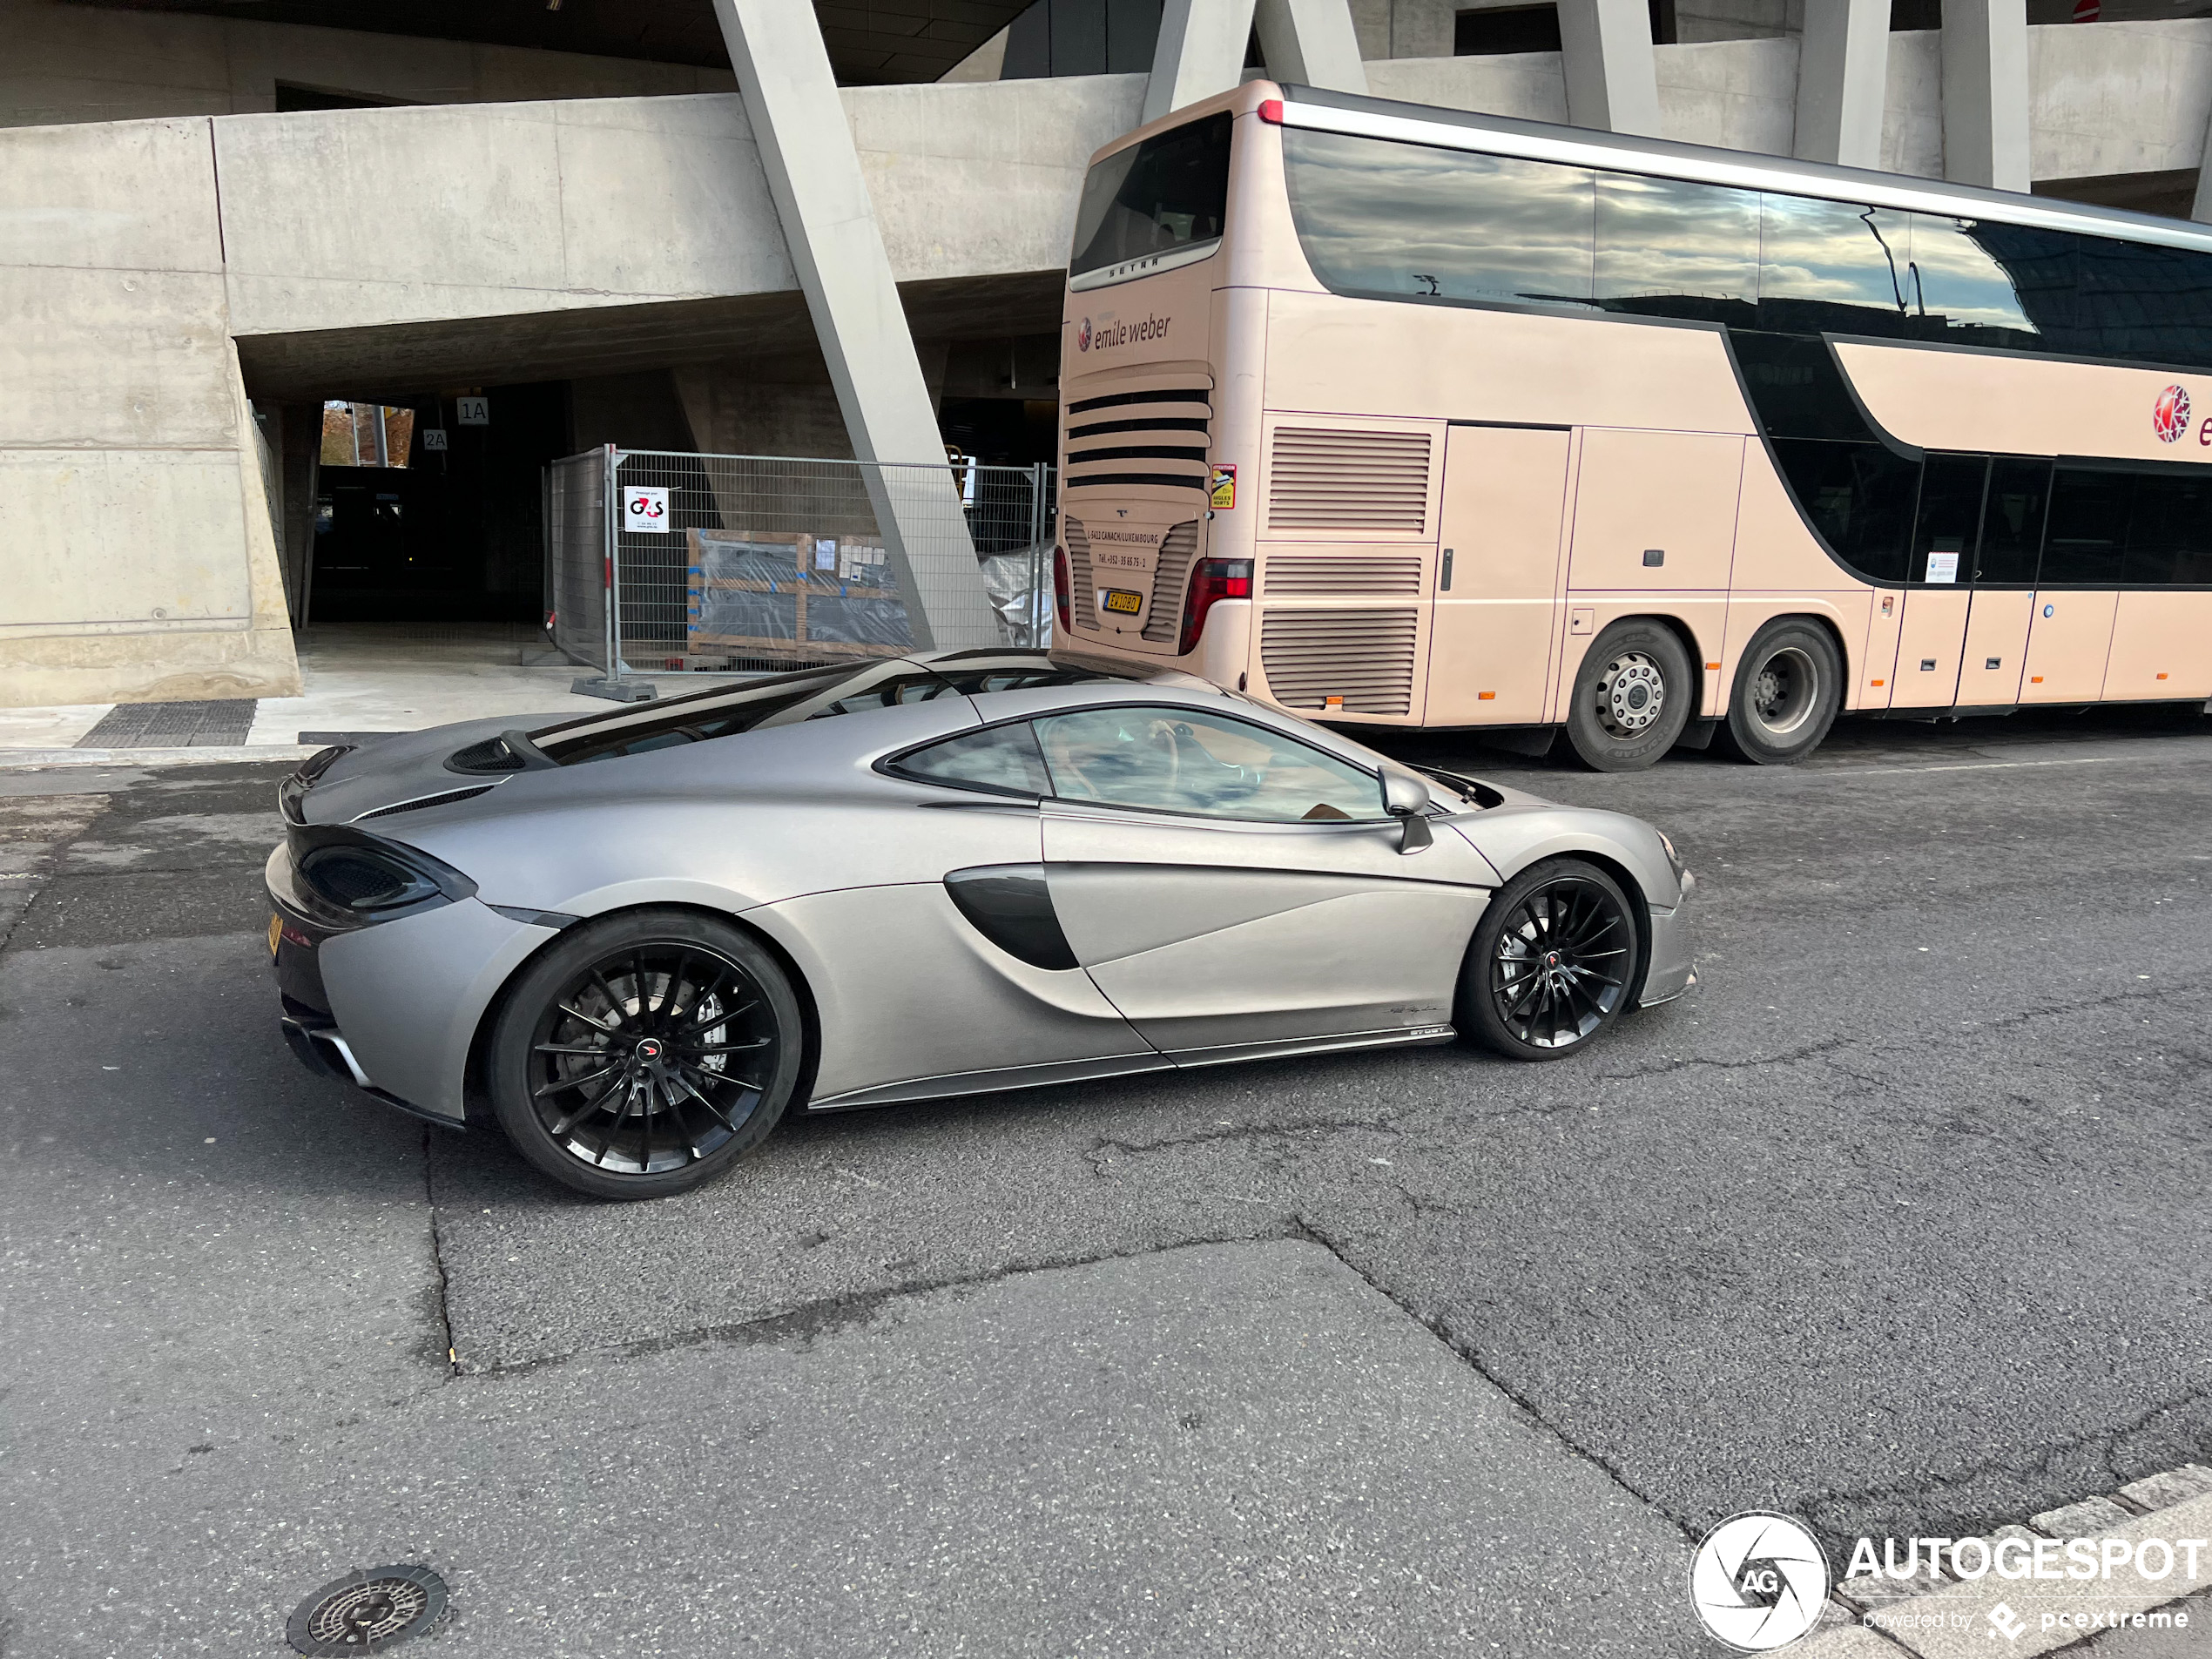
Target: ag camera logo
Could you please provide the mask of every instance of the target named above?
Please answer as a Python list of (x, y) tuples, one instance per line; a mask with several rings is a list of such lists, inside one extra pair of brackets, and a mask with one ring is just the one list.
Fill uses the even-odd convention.
[(1831, 1577), (1821, 1545), (1803, 1525), (1789, 1516), (1754, 1511), (1731, 1517), (1711, 1529), (1697, 1548), (1691, 1563), (1689, 1588), (1692, 1602), (1707, 1631), (1723, 1644), (1742, 1652), (1763, 1652), (1782, 1648), (1814, 1629), (1826, 1602)]

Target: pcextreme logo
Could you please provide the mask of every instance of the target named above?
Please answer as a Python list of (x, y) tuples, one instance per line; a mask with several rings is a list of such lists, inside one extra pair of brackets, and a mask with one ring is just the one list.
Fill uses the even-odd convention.
[(1109, 317), (1098, 320), (1095, 331), (1092, 320), (1086, 316), (1080, 325), (1076, 341), (1079, 352), (1088, 352), (1095, 343), (1101, 350), (1137, 343), (1165, 339), (1172, 317), (1150, 315), (1137, 321), (1119, 321)]

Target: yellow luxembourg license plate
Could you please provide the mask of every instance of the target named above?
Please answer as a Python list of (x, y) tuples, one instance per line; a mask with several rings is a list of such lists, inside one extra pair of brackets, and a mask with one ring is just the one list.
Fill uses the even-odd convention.
[(268, 929), (268, 948), (273, 958), (277, 955), (282, 925), (281, 914), (273, 914)]
[(1109, 612), (1135, 616), (1141, 609), (1143, 602), (1141, 594), (1136, 591), (1123, 590), (1108, 590), (1105, 595), (1103, 608)]

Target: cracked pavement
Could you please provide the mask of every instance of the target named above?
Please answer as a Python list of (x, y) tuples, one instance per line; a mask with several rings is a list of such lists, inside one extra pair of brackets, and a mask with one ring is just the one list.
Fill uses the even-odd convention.
[(1811, 765), (1777, 772), (1679, 755), (1647, 774), (1602, 778), (1417, 738), (1392, 745), (1564, 800), (1622, 806), (1668, 828), (1698, 875), (1700, 991), (1562, 1064), (1520, 1068), (1459, 1048), (1286, 1062), (790, 1122), (728, 1180), (659, 1204), (598, 1207), (542, 1182), (492, 1134), (433, 1131), (299, 1069), (280, 1043), (260, 936), (273, 768), (0, 773), (0, 1653), (277, 1653), (291, 1602), (352, 1565), (428, 1560), (455, 1586), (444, 1651), (675, 1654), (731, 1651), (1703, 1652), (1676, 1581), (1684, 1543), (1723, 1515), (1757, 1506), (1804, 1514), (1826, 1534), (1979, 1532), (2212, 1451), (2212, 1306), (2203, 1296), (2212, 965), (2212, 738), (2201, 717), (2111, 711), (1930, 727), (1847, 724)]

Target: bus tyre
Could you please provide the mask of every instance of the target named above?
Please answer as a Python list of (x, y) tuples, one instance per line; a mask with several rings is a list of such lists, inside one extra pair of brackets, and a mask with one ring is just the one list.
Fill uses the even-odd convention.
[(1838, 654), (1826, 630), (1813, 623), (1784, 618), (1768, 623), (1754, 637), (1737, 666), (1728, 711), (1725, 744), (1742, 759), (1760, 765), (1790, 765), (1807, 757), (1828, 734), (1841, 705), (1842, 673)]
[(1649, 620), (1629, 620), (1609, 626), (1593, 643), (1578, 670), (1566, 731), (1576, 754), (1591, 769), (1608, 772), (1639, 770), (1651, 765), (1674, 745), (1692, 713), (1698, 690), (1688, 656), (1676, 636), (1666, 625)]

